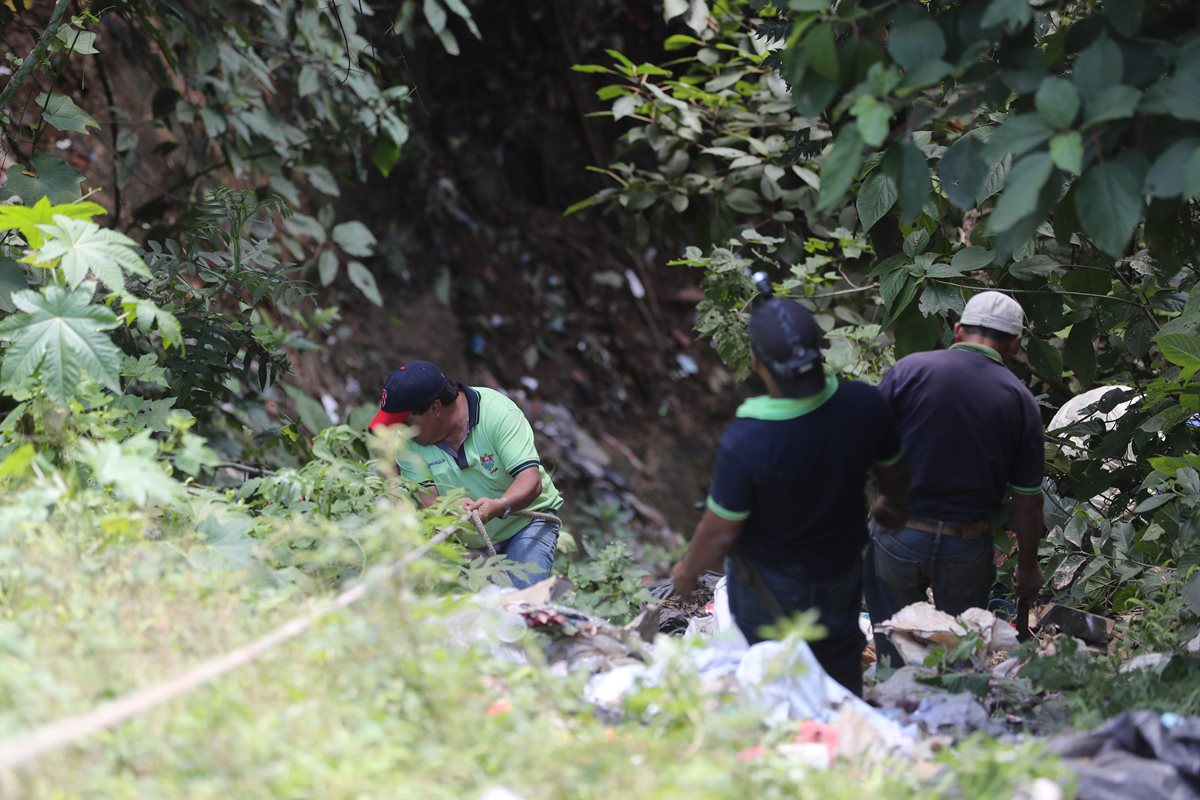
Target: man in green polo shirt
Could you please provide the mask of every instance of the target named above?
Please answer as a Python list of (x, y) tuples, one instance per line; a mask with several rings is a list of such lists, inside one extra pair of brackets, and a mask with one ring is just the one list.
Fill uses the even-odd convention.
[[(530, 425), (517, 405), (498, 391), (449, 381), (437, 366), (427, 361), (413, 361), (393, 371), (386, 382), (380, 407), (392, 413), (408, 412), (408, 423), (416, 431), (407, 454), (399, 460), (402, 474), (415, 480), (422, 488), (419, 500), (427, 507), (440, 495), (455, 491), (464, 491), (463, 511), (477, 511), (496, 550), (522, 569), (508, 573), (515, 587), (522, 588), (549, 576), (553, 563), (561, 523), (512, 516), (512, 511), (527, 510), (557, 515), (564, 501), (541, 464)], [(462, 535), (467, 546), (484, 547), (484, 542), (475, 532)]]

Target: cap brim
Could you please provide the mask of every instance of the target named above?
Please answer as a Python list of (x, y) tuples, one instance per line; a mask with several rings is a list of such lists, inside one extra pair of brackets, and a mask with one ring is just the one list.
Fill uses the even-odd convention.
[(375, 416), (369, 424), (369, 428), (396, 425), (406, 423), (411, 415), (411, 412), (387, 412), (381, 409)]

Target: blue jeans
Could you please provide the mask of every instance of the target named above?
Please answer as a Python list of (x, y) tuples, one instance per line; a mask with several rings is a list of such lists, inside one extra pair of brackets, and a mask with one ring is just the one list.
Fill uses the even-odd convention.
[[(495, 545), (496, 552), (506, 556), (511, 563), (523, 565), (524, 573), (510, 571), (506, 573), (515, 588), (522, 589), (549, 577), (555, 559), (557, 542), (561, 525), (559, 520), (552, 522), (534, 519), (512, 537)], [(544, 513), (558, 513), (552, 510)]]
[[(809, 643), (815, 657), (829, 675), (858, 696), (862, 694), (862, 676), (861, 657), (866, 641), (859, 625), (859, 616), (862, 603), (862, 578), (861, 563), (856, 559), (849, 570), (833, 577), (817, 574), (798, 565), (773, 564), (769, 566), (755, 561), (753, 566), (787, 615), (814, 608), (819, 609), (819, 622), (829, 630), (825, 639)], [(764, 640), (758, 629), (776, 622), (744, 575), (739, 575), (735, 564), (730, 558), (726, 563), (727, 585), (731, 612), (740, 630), (752, 645)]]
[[(926, 589), (932, 587), (936, 609), (955, 616), (972, 607), (986, 608), (996, 572), (993, 556), (993, 541), (990, 532), (969, 541), (957, 537), (905, 528), (896, 533), (882, 533), (871, 523), (871, 540), (864, 554), (865, 593), (872, 624), (877, 625), (912, 603), (927, 601)], [(876, 633), (874, 637), (878, 659), (890, 657), (892, 667), (900, 667), (903, 663), (897, 651), (884, 634)]]

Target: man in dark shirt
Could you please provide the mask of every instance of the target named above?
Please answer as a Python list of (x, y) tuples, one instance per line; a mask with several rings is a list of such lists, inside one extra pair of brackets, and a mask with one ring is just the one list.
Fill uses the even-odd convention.
[[(1004, 364), (1019, 349), (1023, 320), (1022, 308), (1013, 298), (991, 290), (972, 297), (955, 327), (955, 343), (947, 350), (915, 354), (902, 358), (887, 374), (879, 387), (895, 413), (912, 476), (905, 527), (896, 533), (872, 529), (872, 541), (865, 558), (867, 600), (873, 623), (878, 624), (911, 603), (924, 601), (931, 586), (937, 609), (956, 616), (971, 607), (986, 607), (995, 575), (991, 522), (1011, 490), (1018, 552), (1013, 588), (1021, 598), (1035, 594), (1045, 580), (1038, 563), (1038, 543), (1043, 532), (1041, 484), (1044, 471), (1041, 416), (1031, 392)], [(876, 634), (877, 653), (899, 667), (900, 657), (884, 636)]]
[(816, 608), (829, 636), (812, 644), (813, 653), (828, 673), (856, 694), (861, 694), (862, 678), (860, 659), (865, 641), (858, 622), (862, 601), (861, 552), (867, 540), (865, 485), (870, 471), (876, 475), (880, 491), (872, 513), (883, 527), (900, 527), (908, 476), (899, 465), (902, 456), (899, 433), (888, 405), (876, 389), (857, 382), (840, 382), (822, 369), (821, 331), (811, 314), (793, 300), (771, 299), (759, 302), (751, 314), (750, 335), (754, 369), (770, 393), (744, 402), (720, 442), (705, 512), (695, 531), (689, 550), (671, 572), (678, 594), (690, 595), (700, 572), (726, 558), (731, 611), (740, 629), (752, 644), (762, 640), (760, 628), (799, 611)]

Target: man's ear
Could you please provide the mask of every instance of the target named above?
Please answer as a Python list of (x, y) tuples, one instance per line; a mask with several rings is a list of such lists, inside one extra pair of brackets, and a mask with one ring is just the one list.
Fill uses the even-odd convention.
[(962, 341), (964, 336), (961, 322), (956, 322), (953, 329), (954, 335), (954, 342), (958, 343)]

